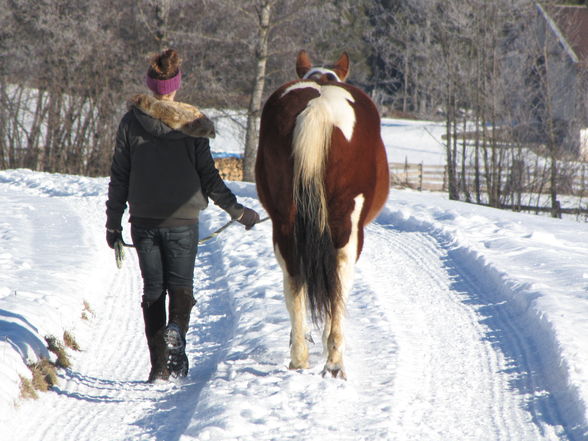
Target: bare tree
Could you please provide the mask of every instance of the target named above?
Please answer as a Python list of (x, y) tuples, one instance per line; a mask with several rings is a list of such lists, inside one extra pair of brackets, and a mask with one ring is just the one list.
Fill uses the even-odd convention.
[[(126, 72), (124, 56), (112, 57), (113, 53), (120, 53), (114, 32), (103, 26), (106, 12), (99, 9), (107, 5), (107, 0), (100, 5), (90, 2), (79, 2), (64, 9), (56, 2), (48, 2), (41, 15), (37, 13), (37, 5), (28, 0), (13, 0), (8, 4), (15, 32), (10, 38), (9, 66), (0, 78), (2, 106), (12, 110), (5, 121), (0, 142), (5, 167), (21, 166), (39, 170), (86, 174), (103, 174), (112, 146), (110, 135), (115, 129), (118, 105), (117, 88)], [(113, 13), (108, 17), (115, 21), (120, 8), (105, 8)], [(113, 67), (113, 58), (119, 65)]]
[[(381, 2), (380, 12), (391, 35), (383, 40), (374, 40), (373, 44), (384, 53), (389, 49), (390, 72), (402, 72), (403, 84), (397, 84), (403, 110), (434, 116), (440, 109), (446, 123), (445, 140), (448, 190), (450, 199), (465, 199), (500, 207), (507, 197), (513, 199), (512, 192), (517, 188), (520, 200), (523, 189), (521, 183), (525, 164), (524, 155), (526, 151), (514, 135), (521, 130), (512, 124), (520, 124), (522, 112), (530, 108), (516, 99), (524, 100), (521, 92), (526, 80), (521, 74), (521, 67), (526, 66), (524, 57), (515, 65), (509, 51), (530, 54), (529, 38), (537, 37), (530, 25), (535, 22), (533, 2), (525, 0), (488, 2), (483, 0), (462, 0), (437, 2), (387, 2)], [(550, 93), (547, 83), (534, 85), (542, 93)], [(551, 169), (552, 179), (557, 180), (556, 159)], [(513, 41), (520, 41), (523, 36), (527, 43), (513, 48)], [(474, 169), (474, 177), (468, 172)], [(550, 187), (556, 188), (555, 180)], [(544, 125), (549, 131), (550, 123)], [(375, 32), (383, 31), (381, 26)]]
[(276, 2), (275, 0), (261, 0), (257, 11), (257, 46), (255, 52), (256, 64), (253, 85), (253, 89), (248, 107), (243, 169), (244, 173), (243, 180), (254, 182), (254, 170), (258, 138), (258, 123), (261, 112), (263, 92), (264, 92), (269, 46), (269, 41), (272, 10)]
[(148, 0), (136, 4), (137, 17), (139, 22), (147, 32), (148, 37), (151, 41), (149, 45), (154, 52), (160, 52), (169, 47), (171, 43), (170, 38), (170, 14), (172, 7), (172, 0)]

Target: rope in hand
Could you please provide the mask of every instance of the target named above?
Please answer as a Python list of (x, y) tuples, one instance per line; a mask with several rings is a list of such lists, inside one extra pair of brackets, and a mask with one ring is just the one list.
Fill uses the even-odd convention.
[[(135, 245), (127, 243), (121, 238), (115, 242), (114, 247), (115, 257), (117, 268), (121, 269), (125, 258), (124, 250), (125, 247), (131, 248), (135, 248)], [(231, 220), (224, 225), (213, 232), (209, 235), (198, 240), (198, 244), (202, 244), (219, 235), (223, 231), (237, 220)], [(265, 217), (258, 222), (258, 224), (269, 220), (269, 217)]]

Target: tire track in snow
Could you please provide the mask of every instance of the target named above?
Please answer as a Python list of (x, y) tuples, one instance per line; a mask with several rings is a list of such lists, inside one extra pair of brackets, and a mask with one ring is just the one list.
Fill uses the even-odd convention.
[[(68, 397), (69, 408), (64, 410), (64, 416), (69, 415), (68, 423), (60, 432), (71, 434), (69, 439), (76, 440), (92, 439), (99, 433), (105, 440), (117, 433), (112, 428), (123, 427), (132, 415), (136, 415), (148, 407), (150, 395), (148, 385), (143, 383), (149, 368), (140, 309), (141, 285), (138, 279), (138, 264), (134, 255), (127, 253), (124, 270), (116, 273), (106, 293), (103, 311), (97, 310), (95, 321), (99, 319), (101, 322), (90, 345), (92, 349), (68, 372), (67, 383), (58, 392)], [(80, 400), (87, 400), (91, 405), (83, 404), (84, 409), (82, 413)], [(83, 415), (80, 421), (70, 417), (77, 414)]]
[[(434, 319), (435, 324), (427, 323), (432, 331), (428, 336), (434, 340), (442, 336), (446, 345), (449, 339), (454, 339), (446, 350), (454, 353), (460, 357), (462, 366), (458, 366), (462, 379), (467, 379), (465, 370), (475, 371), (477, 375), (477, 384), (470, 383), (469, 387), (477, 389), (474, 394), (487, 394), (487, 398), (484, 402), (494, 403), (498, 406), (484, 409), (491, 425), (495, 427), (497, 434), (506, 433), (505, 439), (513, 439), (506, 422), (503, 405), (504, 397), (500, 385), (493, 381), (492, 373), (497, 371), (498, 360), (496, 354), (486, 345), (474, 347), (484, 332), (477, 323), (478, 318), (475, 311), (463, 304), (465, 292), (453, 290), (449, 292), (447, 274), (443, 271), (439, 271), (439, 253), (436, 245), (425, 237), (415, 236), (410, 242), (402, 244), (404, 248), (399, 249), (412, 261), (417, 262), (422, 271), (429, 289), (425, 291), (428, 295), (439, 296), (436, 313), (449, 315), (449, 320), (443, 320), (443, 316)], [(452, 384), (453, 378), (446, 378), (442, 381), (436, 381), (439, 377), (432, 373), (430, 381), (430, 385), (434, 400), (446, 400), (441, 389), (448, 383)], [(431, 364), (427, 367), (442, 364), (445, 371), (453, 377), (456, 373), (450, 371), (457, 366), (452, 359), (441, 353), (438, 359), (431, 358)], [(439, 326), (440, 322), (447, 321), (452, 322), (453, 328), (448, 332), (444, 332), (434, 325)], [(482, 437), (479, 429), (475, 436)], [(440, 324), (444, 329), (448, 324)], [(450, 275), (449, 282), (453, 282)], [(427, 317), (428, 321), (433, 317)]]
[[(391, 431), (397, 440), (440, 439), (511, 440), (567, 439), (555, 417), (537, 417), (554, 410), (551, 406), (538, 410), (528, 393), (512, 385), (521, 380), (541, 382), (536, 372), (541, 366), (531, 357), (532, 344), (503, 311), (502, 307), (492, 302), (494, 295), (481, 288), (474, 278), (452, 258), (448, 247), (425, 233), (401, 231), (389, 226), (374, 224), (367, 230), (365, 251), (359, 264), (369, 285), (380, 294), (379, 299), (393, 324), (399, 347), (398, 363)], [(539, 390), (538, 384), (529, 385), (525, 390)], [(391, 284), (387, 291), (376, 287)], [(385, 274), (381, 271), (384, 267), (391, 272)]]
[(492, 282), (492, 276), (487, 273), (484, 267), (476, 263), (472, 265), (471, 258), (458, 251), (443, 238), (433, 235), (447, 254), (447, 269), (457, 274), (461, 283), (471, 295), (472, 301), (478, 306), (485, 323), (489, 329), (489, 338), (496, 351), (503, 353), (508, 362), (507, 370), (513, 378), (509, 384), (513, 390), (525, 397), (524, 407), (529, 413), (533, 423), (537, 426), (542, 436), (565, 440), (576, 440), (574, 429), (568, 429), (573, 425), (566, 419), (558, 401), (552, 392), (553, 382), (547, 377), (554, 374), (548, 372), (538, 348), (543, 343), (538, 341), (541, 337), (533, 333), (518, 307), (512, 305), (495, 293), (505, 288)]
[[(35, 402), (22, 402), (22, 409), (15, 417), (12, 426), (3, 434), (10, 434), (10, 440), (84, 439), (81, 435), (92, 430), (95, 420), (100, 421), (99, 415), (104, 412), (103, 404), (117, 401), (116, 381), (108, 379), (113, 367), (129, 367), (128, 360), (122, 362), (108, 353), (99, 358), (100, 351), (115, 345), (120, 340), (112, 337), (112, 332), (107, 342), (103, 335), (114, 327), (107, 321), (114, 319), (123, 324), (128, 322), (128, 315), (115, 316), (117, 302), (121, 311), (128, 310), (124, 301), (130, 291), (114, 292), (111, 286), (109, 293), (105, 288), (105, 297), (117, 295), (116, 303), (109, 301), (92, 305), (98, 313), (97, 318), (78, 327), (85, 328), (82, 336), (77, 335), (78, 342), (82, 348), (82, 353), (70, 353), (73, 367), (64, 371), (59, 371), (59, 384), (48, 393), (40, 394), (41, 407)], [(98, 252), (92, 261), (93, 254), (85, 240), (88, 210), (96, 209), (103, 210), (101, 202), (64, 198), (49, 198), (45, 195), (26, 195), (34, 210), (23, 209), (21, 214), (26, 222), (31, 224), (30, 231), (34, 232), (32, 246), (36, 248), (32, 256), (39, 259), (52, 259), (47, 263), (39, 266), (45, 268), (47, 275), (44, 289), (49, 297), (52, 290), (75, 290), (72, 296), (81, 300), (80, 290), (92, 291), (97, 288), (90, 285), (96, 281), (91, 277), (87, 278), (92, 269), (89, 265), (103, 263)], [(96, 439), (100, 434), (89, 434), (88, 439)], [(113, 283), (122, 278), (119, 274), (113, 279)], [(76, 262), (72, 261), (72, 256), (79, 258)], [(92, 338), (84, 339), (90, 333)], [(27, 409), (36, 409), (32, 413)], [(40, 407), (44, 412), (38, 413)]]
[[(141, 288), (136, 258), (128, 252), (124, 269), (114, 274), (110, 285), (105, 291), (103, 304), (92, 304), (95, 314), (88, 324), (91, 328), (88, 341), (79, 341), (83, 352), (72, 355), (72, 367), (61, 373), (59, 385), (40, 399), (47, 401), (47, 415), (37, 414), (32, 416), (39, 421), (20, 426), (25, 429), (20, 435), (22, 440), (93, 440), (126, 439), (126, 435), (121, 435), (120, 430), (125, 430), (125, 426), (131, 416), (138, 414), (150, 405), (154, 397), (144, 379), (148, 372), (148, 357), (143, 334), (140, 304)], [(130, 433), (139, 433), (137, 428), (131, 428)]]
[(342, 420), (342, 427), (346, 427), (349, 440), (389, 440), (390, 423), (389, 416), (394, 405), (394, 388), (398, 367), (398, 344), (390, 321), (394, 318), (387, 316), (379, 301), (380, 292), (387, 290), (386, 286), (377, 287), (375, 291), (366, 280), (358, 267), (353, 287), (348, 300), (345, 333), (346, 347), (345, 360), (349, 376), (349, 381), (354, 390), (354, 398)]
[[(365, 257), (372, 256), (368, 265), (376, 262), (375, 256), (388, 267), (392, 266), (393, 276), (387, 275), (388, 279), (399, 284), (400, 289), (390, 286), (388, 298), (380, 298), (391, 320), (396, 320), (403, 329), (398, 328), (400, 366), (397, 381), (397, 398), (401, 398), (391, 413), (398, 416), (400, 427), (404, 427), (406, 421), (419, 426), (431, 426), (426, 436), (431, 436), (435, 427), (434, 417), (438, 413), (442, 415), (450, 397), (444, 393), (443, 389), (454, 386), (452, 378), (458, 373), (463, 377), (466, 373), (461, 371), (468, 368), (484, 373), (488, 356), (484, 347), (474, 349), (472, 343), (476, 341), (476, 333), (468, 329), (472, 318), (462, 309), (458, 300), (454, 300), (446, 294), (448, 281), (443, 280), (444, 271), (435, 271), (439, 266), (438, 259), (429, 243), (414, 240), (400, 248), (390, 240), (390, 232), (375, 235), (378, 245), (367, 252)], [(478, 379), (482, 388), (488, 391), (491, 398), (495, 389), (489, 389), (487, 378)], [(451, 352), (460, 354), (469, 364), (456, 364)], [(487, 415), (493, 426), (502, 426), (502, 422), (496, 420), (496, 415)], [(409, 434), (416, 429), (409, 425), (404, 428), (406, 439), (412, 439)], [(458, 435), (438, 427), (445, 437)], [(463, 428), (458, 428), (466, 440), (469, 435)], [(446, 340), (452, 334), (453, 341), (449, 344), (438, 339)], [(450, 325), (439, 324), (445, 320), (451, 321)], [(480, 356), (474, 351), (482, 350)], [(392, 428), (393, 433), (398, 429)]]

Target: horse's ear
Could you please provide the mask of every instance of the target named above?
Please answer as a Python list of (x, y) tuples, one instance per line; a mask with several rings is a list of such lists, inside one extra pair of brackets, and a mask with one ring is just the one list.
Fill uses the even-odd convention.
[(296, 71), (299, 78), (303, 78), (306, 73), (312, 68), (312, 63), (306, 51), (302, 49), (298, 54), (296, 62)]
[(350, 62), (348, 54), (344, 51), (336, 62), (333, 68), (333, 70), (337, 75), (342, 82), (346, 81), (349, 71), (349, 66)]

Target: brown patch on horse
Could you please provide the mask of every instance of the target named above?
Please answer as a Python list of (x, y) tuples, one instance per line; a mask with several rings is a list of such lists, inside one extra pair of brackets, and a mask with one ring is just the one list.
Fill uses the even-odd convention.
[(215, 130), (213, 122), (196, 107), (190, 104), (174, 101), (160, 100), (152, 96), (145, 94), (139, 94), (132, 97), (129, 101), (129, 106), (136, 107), (143, 112), (161, 121), (168, 126), (189, 136), (198, 137), (215, 138)]

